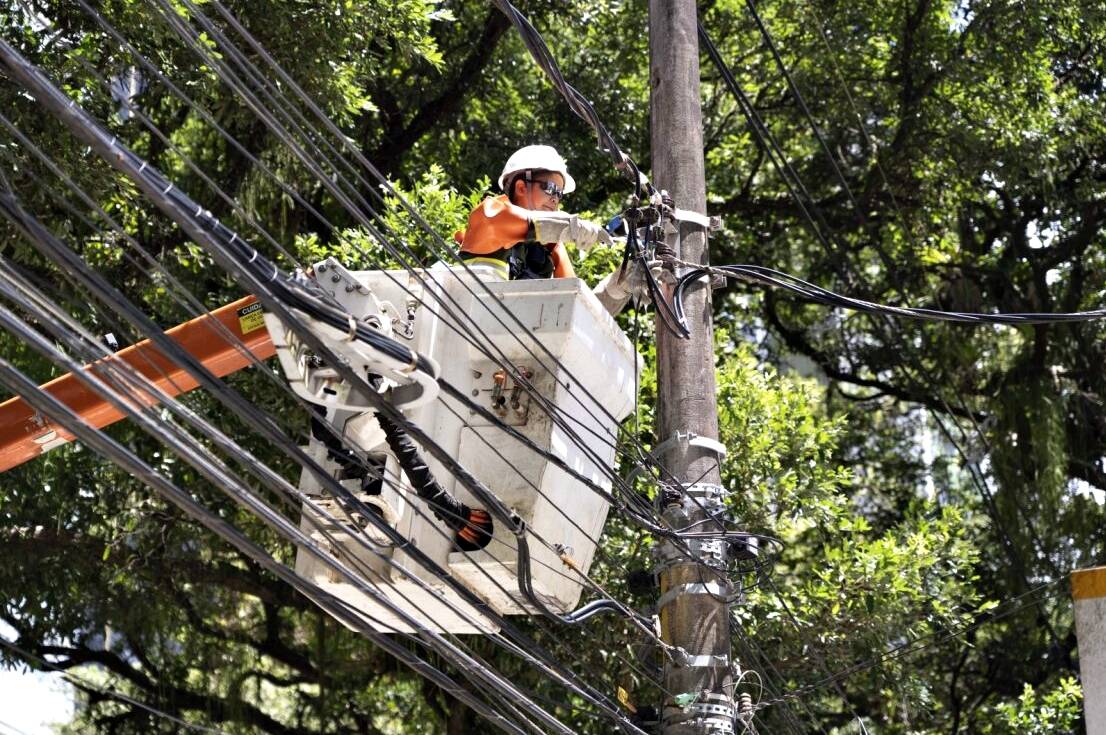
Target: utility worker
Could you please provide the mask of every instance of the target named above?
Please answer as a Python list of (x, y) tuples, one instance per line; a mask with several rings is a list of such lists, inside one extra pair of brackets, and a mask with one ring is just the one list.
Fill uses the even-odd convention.
[[(497, 182), (504, 194), (486, 199), (470, 213), (467, 229), (454, 234), (463, 260), (473, 264), (486, 264), (497, 268), (504, 277), (513, 280), (576, 277), (565, 247), (565, 242), (572, 242), (584, 252), (597, 244), (614, 245), (611, 235), (599, 225), (577, 215), (559, 211), (561, 198), (575, 190), (575, 181), (568, 172), (565, 160), (553, 147), (546, 145), (529, 145), (518, 150), (509, 157)], [(634, 293), (642, 289), (638, 279), (620, 278), (617, 270), (605, 278), (595, 289), (595, 294), (611, 314), (619, 313)]]

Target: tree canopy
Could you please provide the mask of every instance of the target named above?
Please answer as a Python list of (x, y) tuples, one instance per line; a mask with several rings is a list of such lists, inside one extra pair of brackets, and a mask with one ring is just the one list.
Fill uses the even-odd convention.
[[(733, 281), (714, 296), (723, 474), (740, 525), (783, 542), (770, 574), (735, 603), (735, 648), (762, 732), (1068, 733), (1080, 728), (1078, 659), (1066, 574), (1106, 560), (1106, 334), (1100, 321), (1012, 328), (895, 320), (832, 309)], [(1065, 312), (1102, 308), (1106, 292), (1106, 5), (1101, 2), (734, 0), (701, 3), (701, 19), (763, 124), (752, 124), (705, 55), (701, 70), (710, 213), (724, 215), (724, 228), (711, 237), (711, 262), (764, 264), (867, 301), (962, 311)], [(0, 620), (15, 630), (22, 654), (0, 650), (3, 665), (81, 671), (91, 683), (70, 733), (180, 732), (180, 726), (103, 692), (116, 691), (184, 720), (234, 733), (463, 733), (486, 729), (465, 706), (344, 627), (87, 448), (74, 444), (0, 475)], [(448, 242), (517, 146), (551, 142), (567, 159), (580, 188), (563, 205), (601, 221), (618, 212), (630, 192), (587, 128), (555, 93), (503, 16), (491, 3), (455, 0), (277, 2), (236, 0), (223, 3), (395, 188), (395, 195), (362, 180), (359, 194), (374, 203), (377, 226), (409, 246), (429, 265), (439, 244), (412, 220), (400, 195)], [(82, 3), (28, 0), (0, 5), (2, 36), (136, 151), (217, 216), (243, 232), (260, 222), (273, 239), (253, 244), (286, 266), (333, 255), (359, 269), (393, 264), (365, 228), (214, 71), (172, 31), (167, 14), (191, 20), (186, 2), (106, 0), (87, 13)], [(210, 308), (242, 295), (212, 259), (7, 78), (0, 78), (0, 168), (24, 207), (165, 327), (191, 315), (142, 258), (154, 259)], [(647, 4), (642, 0), (517, 2), (545, 38), (568, 80), (591, 101), (614, 136), (646, 172), (650, 160)], [(657, 657), (628, 624), (594, 625), (582, 633), (531, 623), (527, 632), (611, 695), (621, 686), (635, 708), (658, 704)], [(67, 273), (39, 255), (6, 220), (0, 220), (0, 258), (96, 334), (141, 338), (90, 307)], [(136, 427), (119, 423), (109, 433), (287, 561), (295, 551)], [(647, 611), (656, 591), (633, 581), (652, 565), (649, 535), (612, 513), (593, 575), (613, 594)], [(229, 383), (305, 440), (308, 418), (261, 369), (230, 376)], [(619, 317), (647, 359), (632, 433), (651, 446), (655, 387), (650, 314)], [(41, 382), (56, 372), (17, 338), (0, 331), (0, 356)], [(220, 428), (295, 481), (293, 464), (240, 422), (227, 417)], [(550, 709), (580, 733), (610, 731), (576, 701), (552, 701)], [(593, 283), (618, 264), (618, 253), (593, 252), (579, 258), (578, 272)], [(506, 671), (529, 690), (556, 696), (533, 670)], [(221, 416), (215, 399), (195, 391), (187, 404), (206, 416)], [(95, 218), (100, 206), (134, 239), (135, 249)], [(486, 640), (469, 644), (492, 664), (513, 666)], [(68, 188), (59, 171), (89, 195), (86, 202)]]

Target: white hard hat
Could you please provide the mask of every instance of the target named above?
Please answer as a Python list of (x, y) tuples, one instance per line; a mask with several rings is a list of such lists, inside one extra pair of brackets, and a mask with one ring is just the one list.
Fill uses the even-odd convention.
[(563, 190), (565, 194), (571, 193), (575, 188), (574, 180), (567, 170), (567, 165), (564, 159), (552, 146), (544, 145), (530, 145), (519, 149), (512, 154), (506, 163), (498, 180), (500, 190), (505, 190), (509, 178), (514, 174), (529, 170), (554, 172), (560, 174), (564, 179), (564, 185)]

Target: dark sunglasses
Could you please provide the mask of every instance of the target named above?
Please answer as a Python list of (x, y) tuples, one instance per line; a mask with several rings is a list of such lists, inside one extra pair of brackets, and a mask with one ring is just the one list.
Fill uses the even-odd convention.
[(550, 197), (559, 201), (563, 198), (564, 194), (562, 187), (558, 186), (553, 180), (536, 180), (531, 183), (539, 187), (540, 190)]

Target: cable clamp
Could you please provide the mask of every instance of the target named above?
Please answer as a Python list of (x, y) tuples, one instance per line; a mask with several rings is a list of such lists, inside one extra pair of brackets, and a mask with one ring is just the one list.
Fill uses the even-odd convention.
[(707, 735), (714, 735), (718, 734), (731, 735), (735, 732), (734, 723), (737, 713), (735, 706), (725, 697), (711, 697), (717, 699), (720, 703), (708, 701), (698, 701), (681, 708), (666, 707), (663, 720), (666, 726), (684, 723), (697, 726), (698, 732)]
[[(677, 431), (670, 437), (662, 441), (653, 448), (647, 456), (649, 460), (656, 460), (672, 447), (678, 445), (698, 448), (714, 454), (721, 460), (727, 455), (727, 447), (718, 440), (698, 435), (693, 432), (683, 432)], [(633, 468), (625, 479), (627, 483), (631, 482), (640, 474), (645, 471), (644, 462)]]
[[(729, 492), (721, 485), (714, 483), (695, 483), (684, 488), (683, 492), (686, 496), (696, 498), (709, 503), (723, 503)], [(723, 457), (725, 453), (725, 449), (723, 446)]]
[(658, 558), (658, 564), (654, 570), (654, 574), (659, 574), (668, 569), (675, 566), (693, 564), (701, 564), (716, 569), (722, 568), (727, 564), (728, 552), (726, 538), (692, 538), (686, 540), (687, 553), (672, 542), (667, 540), (655, 548), (655, 553)]
[(712, 216), (688, 210), (681, 209), (673, 207), (670, 211), (671, 218), (675, 221), (693, 224), (713, 232), (721, 229), (723, 225), (722, 218), (716, 215)]
[(732, 593), (731, 585), (714, 582), (686, 583), (669, 588), (660, 598), (655, 605), (658, 610), (682, 595), (709, 595), (716, 597), (729, 598)]
[(677, 648), (674, 652), (673, 658), (676, 664), (681, 667), (692, 668), (723, 668), (728, 669), (730, 665), (730, 660), (728, 655), (722, 654), (713, 654), (693, 655), (689, 654), (681, 648)]
[(342, 341), (351, 342), (356, 339), (357, 325), (357, 321), (351, 314), (347, 314), (349, 329)]
[[(418, 369), (419, 354), (413, 350), (409, 350), (410, 356), (410, 362), (396, 369), (405, 376), (409, 376)], [(436, 375), (432, 376), (436, 379)]]

